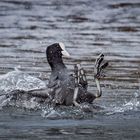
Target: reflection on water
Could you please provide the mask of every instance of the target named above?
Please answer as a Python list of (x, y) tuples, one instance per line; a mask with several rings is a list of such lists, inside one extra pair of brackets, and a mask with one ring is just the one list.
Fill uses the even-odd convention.
[[(0, 82), (0, 94), (18, 87), (26, 89), (44, 87), (48, 79), (50, 73), (50, 69), (46, 60), (45, 50), (47, 46), (55, 42), (63, 42), (72, 56), (70, 59), (65, 59), (68, 68), (72, 70), (75, 63), (80, 63), (86, 70), (89, 83), (89, 90), (96, 90), (92, 79), (93, 71), (93, 64), (97, 55), (101, 52), (105, 53), (106, 58), (110, 63), (109, 67), (106, 72), (105, 80), (101, 82), (103, 89), (103, 96), (98, 100), (93, 103), (103, 109), (95, 109), (95, 112), (91, 114), (80, 111), (75, 108), (59, 108), (56, 110), (48, 110), (47, 107), (42, 107), (38, 110), (29, 108), (36, 106), (34, 99), (29, 100), (32, 102), (22, 102), (23, 107), (7, 107), (4, 105), (9, 103), (10, 99), (3, 96), (0, 97), (0, 105), (1, 109), (0, 118), (0, 138), (3, 139), (47, 139), (67, 139), (68, 137), (72, 139), (93, 139), (94, 136), (97, 139), (106, 139), (110, 138), (119, 139), (139, 139), (139, 116), (140, 106), (139, 102), (140, 92), (140, 12), (140, 4), (139, 0), (116, 0), (118, 1), (110, 0), (106, 1), (104, 0), (96, 1), (88, 0), (62, 1), (54, 0), (49, 1), (43, 0), (38, 1), (36, 0), (1, 0), (0, 3)], [(14, 68), (18, 67), (24, 74), (9, 77), (10, 73), (15, 73)], [(46, 119), (47, 114), (52, 112), (51, 117), (62, 119), (63, 117), (70, 120), (50, 120)], [(17, 84), (17, 80), (22, 80)], [(82, 121), (74, 119), (83, 119)], [(8, 77), (11, 81), (8, 81)]]

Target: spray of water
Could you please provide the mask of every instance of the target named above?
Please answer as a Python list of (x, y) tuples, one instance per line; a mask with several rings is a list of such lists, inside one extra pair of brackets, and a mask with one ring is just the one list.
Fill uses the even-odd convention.
[[(0, 109), (1, 109), (8, 104), (8, 105), (25, 108), (30, 109), (40, 109), (41, 111), (41, 116), (47, 118), (51, 119), (58, 118), (68, 117), (72, 118), (73, 116), (80, 117), (78, 118), (85, 116), (85, 112), (84, 111), (79, 109), (80, 108), (72, 107), (67, 107), (57, 108), (57, 109), (51, 106), (47, 105), (45, 105), (43, 106), (38, 103), (35, 97), (27, 98), (26, 98), (23, 100), (18, 100), (14, 101), (10, 99), (12, 99), (12, 94), (10, 97), (9, 93), (14, 90), (21, 90), (28, 91), (37, 89), (41, 89), (46, 88), (46, 83), (41, 80), (37, 78), (22, 72), (17, 69), (16, 70), (0, 76)], [(105, 111), (107, 115), (110, 115), (115, 113), (119, 113), (127, 111), (131, 111), (131, 110), (135, 111), (139, 110), (140, 107), (139, 94), (140, 93), (136, 92), (133, 97), (130, 101), (126, 101), (118, 106), (118, 105), (115, 104), (111, 106), (104, 107), (104, 113)], [(95, 109), (92, 114), (95, 114)]]
[(110, 115), (116, 113), (122, 113), (126, 111), (132, 111), (130, 110), (137, 111), (138, 111), (140, 107), (139, 95), (136, 91), (134, 94), (134, 96), (130, 101), (126, 101), (122, 104), (120, 106), (114, 105), (110, 107), (105, 107), (105, 110), (108, 112), (105, 114)]
[[(9, 73), (0, 76), (0, 105), (1, 109), (2, 107), (7, 105), (10, 101), (12, 97), (12, 94), (10, 97), (9, 93), (15, 90), (21, 90), (28, 91), (37, 89), (41, 89), (46, 88), (46, 86), (45, 82), (44, 82), (39, 79), (28, 74), (24, 73), (20, 71), (16, 68), (15, 71), (7, 72)], [(23, 105), (24, 107), (29, 108), (33, 108), (37, 106), (37, 103), (36, 103), (34, 98), (32, 98), (28, 100), (19, 101), (21, 102), (16, 102), (16, 105), (19, 106)]]

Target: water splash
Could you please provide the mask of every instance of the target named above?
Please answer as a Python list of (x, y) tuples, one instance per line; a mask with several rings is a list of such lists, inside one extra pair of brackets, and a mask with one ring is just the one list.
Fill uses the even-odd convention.
[(107, 111), (107, 113), (105, 114), (110, 115), (116, 113), (122, 113), (126, 111), (132, 111), (130, 110), (137, 111), (138, 111), (140, 107), (140, 101), (138, 100), (139, 96), (140, 95), (136, 92), (135, 91), (134, 96), (130, 101), (125, 101), (125, 103), (120, 106), (113, 105), (113, 106), (105, 108)]
[(40, 106), (41, 105), (37, 102), (35, 97), (33, 97), (31, 98), (27, 100), (28, 99), (16, 100), (9, 100), (8, 104), (11, 106), (14, 106), (20, 108), (31, 109), (35, 110), (39, 108)]
[(11, 96), (8, 95), (11, 91), (18, 90), (31, 91), (29, 90), (41, 89), (46, 88), (46, 83), (37, 78), (25, 73), (21, 71), (19, 71), (16, 67), (15, 71), (8, 72), (7, 74), (1, 75), (0, 76), (0, 108), (7, 105), (7, 104), (14, 105), (18, 107), (20, 106), (31, 109), (31, 108), (35, 108), (39, 105), (38, 104), (35, 100), (35, 98), (31, 98), (28, 100), (20, 100), (13, 103), (14, 102), (10, 102), (12, 98), (12, 94)]
[(22, 90), (27, 91), (31, 90), (38, 89), (46, 88), (46, 86), (45, 82), (44, 82), (37, 78), (29, 75), (30, 74), (27, 74), (18, 70), (14, 70), (16, 71), (7, 72), (9, 73), (0, 76), (0, 94), (10, 92), (14, 90)]
[[(86, 118), (84, 117), (88, 114), (83, 111), (75, 107), (60, 107), (56, 109), (57, 108), (50, 107), (46, 105), (43, 105), (46, 107), (42, 107), (41, 104), (38, 103), (35, 97), (26, 98), (23, 100), (21, 100), (11, 101), (12, 97), (5, 93), (8, 93), (14, 90), (21, 90), (28, 91), (38, 89), (46, 88), (46, 83), (37, 78), (25, 73), (20, 71), (17, 69), (14, 70), (16, 71), (12, 71), (4, 75), (1, 75), (0, 78), (0, 109), (1, 109), (8, 104), (13, 106), (25, 108), (30, 109), (39, 109), (42, 111), (41, 116), (47, 118), (51, 119), (60, 118)], [(119, 106), (115, 104), (111, 106), (107, 107), (104, 107), (105, 112), (108, 112), (105, 114), (110, 115), (116, 113), (120, 113), (122, 112), (134, 110), (135, 111), (139, 110), (140, 106), (139, 95), (138, 93), (134, 93), (134, 97), (129, 101), (125, 101), (123, 104), (119, 105)], [(93, 111), (91, 115), (95, 114), (95, 111)], [(99, 109), (98, 112), (99, 114)]]
[(0, 109), (1, 111), (2, 107), (7, 105), (10, 101), (12, 97), (13, 96), (8, 97), (8, 99), (5, 95), (1, 95), (3, 96), (0, 96)]
[(56, 107), (46, 106), (42, 108), (41, 109), (41, 116), (48, 119), (78, 119), (89, 118), (94, 115), (94, 113), (88, 112), (88, 113), (77, 107), (73, 106), (60, 106)]
[(48, 119), (53, 119), (57, 118), (57, 119), (61, 117), (61, 114), (52, 107), (47, 106), (47, 109), (46, 107), (42, 109), (42, 111), (41, 116)]

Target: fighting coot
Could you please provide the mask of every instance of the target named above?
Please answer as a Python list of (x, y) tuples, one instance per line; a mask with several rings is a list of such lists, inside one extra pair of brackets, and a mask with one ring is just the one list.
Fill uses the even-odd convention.
[(102, 93), (101, 90), (99, 82), (99, 78), (101, 77), (101, 71), (109, 64), (107, 63), (103, 63), (104, 55), (102, 54), (97, 58), (95, 64), (95, 68), (94, 72), (95, 72), (94, 78), (98, 89), (98, 93), (96, 94), (91, 93), (87, 91), (88, 82), (87, 84), (87, 82), (85, 73), (83, 68), (80, 67), (80, 65), (75, 65), (74, 69), (74, 73), (72, 75), (71, 73), (67, 68), (64, 63), (62, 57), (64, 56), (68, 57), (70, 56), (68, 52), (67, 52), (63, 43), (55, 43), (47, 47), (46, 52), (47, 60), (51, 68), (51, 75), (50, 77), (48, 86), (49, 90), (49, 95), (52, 100), (53, 103), (57, 105), (57, 104), (62, 105), (74, 105), (79, 106), (81, 102), (82, 103), (85, 102), (92, 103), (92, 101), (96, 98), (100, 97)]

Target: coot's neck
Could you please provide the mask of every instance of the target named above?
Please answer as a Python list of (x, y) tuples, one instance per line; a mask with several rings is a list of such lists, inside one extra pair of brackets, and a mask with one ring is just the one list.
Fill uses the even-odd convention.
[(64, 63), (62, 62), (64, 61), (60, 62), (59, 62), (55, 61), (57, 62), (49, 63), (51, 67), (52, 71), (59, 71), (63, 69), (66, 69), (66, 67)]

